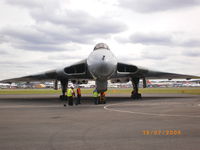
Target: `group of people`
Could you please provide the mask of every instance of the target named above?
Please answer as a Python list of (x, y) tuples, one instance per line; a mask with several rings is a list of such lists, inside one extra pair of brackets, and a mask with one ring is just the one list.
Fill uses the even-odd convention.
[(105, 92), (101, 92), (99, 93), (96, 88), (93, 92), (94, 102), (96, 105), (99, 104), (105, 104), (106, 102), (105, 96)]
[[(96, 88), (93, 92), (94, 102), (94, 104), (105, 104), (106, 102), (105, 96), (105, 92), (101, 92), (99, 93)], [(68, 103), (69, 106), (73, 106), (74, 102), (74, 98), (76, 94), (75, 93), (74, 87), (72, 85), (71, 87), (67, 89), (67, 95), (66, 93), (67, 97)], [(77, 105), (81, 104), (81, 90), (79, 86), (76, 91), (77, 95), (77, 98), (75, 98), (75, 105)], [(63, 105), (66, 106), (66, 104)]]
[[(68, 104), (69, 106), (73, 106), (75, 94), (74, 88), (72, 85), (69, 89), (68, 87), (67, 94)], [(75, 105), (81, 104), (81, 90), (79, 86), (76, 91), (77, 91), (77, 98), (75, 100)], [(63, 105), (66, 106), (66, 104)]]

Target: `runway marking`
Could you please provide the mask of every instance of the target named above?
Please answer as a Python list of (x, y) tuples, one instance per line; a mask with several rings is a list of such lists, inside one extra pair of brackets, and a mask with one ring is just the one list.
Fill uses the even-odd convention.
[(89, 107), (87, 106), (92, 107), (102, 107), (102, 105), (79, 105), (75, 106), (77, 105), (71, 106), (66, 105), (66, 107), (63, 106), (63, 104), (59, 105), (12, 105), (14, 106), (8, 105), (0, 106), (0, 109), (4, 109), (17, 108), (74, 108), (72, 107), (76, 108), (80, 108)]
[(54, 105), (43, 105), (45, 106), (38, 105), (40, 106), (34, 105), (29, 106), (31, 105), (16, 105), (14, 106), (0, 106), (0, 108), (43, 108), (56, 107), (60, 107), (60, 105), (54, 106), (56, 105), (52, 106)]
[(186, 114), (181, 115), (165, 114), (149, 113), (141, 112), (134, 111), (122, 110), (113, 108), (109, 108), (109, 107), (114, 106), (131, 106), (131, 104), (121, 104), (123, 105), (119, 104), (111, 104), (104, 106), (104, 109), (109, 111), (113, 111), (123, 113), (137, 114), (142, 115), (157, 116), (173, 117), (191, 117), (200, 118), (200, 116), (184, 115)]

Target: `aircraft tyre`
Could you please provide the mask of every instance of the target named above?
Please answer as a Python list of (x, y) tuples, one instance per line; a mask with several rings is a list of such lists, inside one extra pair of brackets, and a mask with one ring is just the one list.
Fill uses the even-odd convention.
[(60, 100), (67, 100), (67, 96), (64, 97), (63, 95), (60, 95), (59, 99), (60, 97)]
[(136, 94), (132, 94), (131, 97), (133, 100), (140, 99), (142, 99), (142, 97), (140, 93), (134, 93)]

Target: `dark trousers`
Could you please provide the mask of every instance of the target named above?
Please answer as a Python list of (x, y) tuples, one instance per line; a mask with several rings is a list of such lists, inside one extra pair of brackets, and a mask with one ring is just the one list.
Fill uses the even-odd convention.
[(73, 106), (73, 96), (69, 96), (68, 99), (68, 105)]
[(78, 94), (75, 102), (76, 105), (81, 104), (81, 96), (79, 95)]
[(77, 95), (76, 104), (76, 105), (81, 104), (81, 95)]
[(98, 104), (99, 100), (99, 98), (98, 97), (94, 97), (94, 103), (97, 104)]

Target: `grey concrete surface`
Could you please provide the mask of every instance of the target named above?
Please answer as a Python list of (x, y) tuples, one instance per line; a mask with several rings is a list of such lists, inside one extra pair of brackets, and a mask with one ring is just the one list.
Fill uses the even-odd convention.
[[(92, 98), (84, 97), (81, 105), (70, 107), (63, 107), (63, 102), (57, 99), (58, 95), (0, 95), (0, 150), (85, 150), (143, 150), (175, 150), (179, 149), (184, 150), (198, 150), (200, 146), (200, 96), (172, 94), (145, 94), (142, 100), (132, 101), (128, 97), (107, 97), (108, 102), (104, 105), (99, 105), (95, 106), (93, 103)], [(163, 132), (163, 135), (157, 135), (152, 133), (148, 135), (144, 135), (143, 131), (148, 131), (150, 132), (159, 131)], [(181, 135), (167, 135), (168, 130), (181, 131)]]

